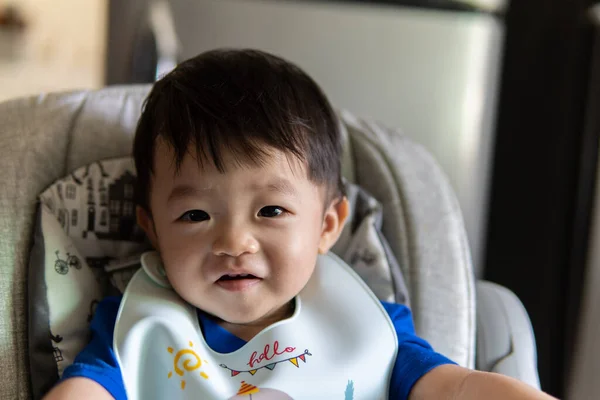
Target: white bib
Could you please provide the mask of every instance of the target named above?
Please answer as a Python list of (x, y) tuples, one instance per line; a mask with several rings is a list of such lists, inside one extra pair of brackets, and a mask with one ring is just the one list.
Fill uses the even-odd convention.
[(334, 255), (319, 256), (315, 270), (307, 285), (296, 297), (294, 315), (267, 327), (237, 351), (227, 354), (216, 353), (206, 344), (200, 327), (196, 309), (180, 298), (171, 288), (162, 271), (158, 254), (153, 252), (142, 255), (142, 267), (132, 278), (123, 296), (115, 326), (113, 347), (118, 360), (129, 399), (243, 399), (252, 400), (313, 399), (368, 400), (387, 399), (390, 379), (397, 352), (397, 336), (390, 318), (376, 297), (350, 267)]

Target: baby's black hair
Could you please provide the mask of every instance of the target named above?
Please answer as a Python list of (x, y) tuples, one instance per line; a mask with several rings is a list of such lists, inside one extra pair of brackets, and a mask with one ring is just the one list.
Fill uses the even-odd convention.
[(138, 187), (136, 191), (138, 204), (149, 211), (149, 197), (155, 150), (159, 138), (173, 149), (175, 166), (178, 170), (191, 146), (195, 146), (199, 166), (211, 161), (220, 172), (225, 172), (223, 157), (224, 152), (231, 154), (236, 162), (261, 165), (270, 147), (292, 155), (305, 163), (310, 181), (326, 186), (329, 200), (344, 194), (341, 176), (341, 140), (336, 116), (328, 100), (314, 80), (295, 65), (279, 57), (257, 50), (220, 49), (203, 53), (182, 63), (155, 83), (145, 101), (135, 134), (133, 154), (137, 171)]

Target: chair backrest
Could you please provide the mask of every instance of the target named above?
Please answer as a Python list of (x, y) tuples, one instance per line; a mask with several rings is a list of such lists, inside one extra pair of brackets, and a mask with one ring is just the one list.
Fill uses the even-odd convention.
[[(148, 91), (148, 86), (126, 86), (86, 92), (58, 93), (0, 103), (0, 316), (0, 364), (5, 369), (0, 378), (0, 398), (30, 398), (28, 369), (27, 320), (28, 309), (34, 308), (36, 304), (27, 304), (27, 268), (36, 207), (37, 197), (47, 186), (76, 168), (98, 160), (128, 155), (143, 101)], [(475, 311), (472, 268), (462, 217), (452, 189), (429, 153), (397, 132), (359, 119), (347, 112), (340, 112), (340, 119), (345, 140), (344, 171), (347, 179), (358, 184), (377, 198), (383, 204), (383, 231), (399, 263), (409, 291), (417, 333), (426, 339), (439, 351), (463, 366), (473, 367), (475, 342)]]

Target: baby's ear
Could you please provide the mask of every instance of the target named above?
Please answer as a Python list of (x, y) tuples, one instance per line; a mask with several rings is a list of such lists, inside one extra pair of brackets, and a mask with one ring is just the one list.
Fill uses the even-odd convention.
[(158, 246), (157, 240), (156, 233), (154, 225), (153, 220), (150, 214), (147, 210), (140, 206), (136, 206), (136, 217), (138, 225), (140, 226), (147, 236), (155, 250), (158, 249), (157, 244)]
[(322, 231), (318, 250), (320, 254), (326, 254), (337, 241), (343, 229), (344, 225), (349, 213), (349, 203), (346, 197), (340, 198), (333, 200), (325, 212)]

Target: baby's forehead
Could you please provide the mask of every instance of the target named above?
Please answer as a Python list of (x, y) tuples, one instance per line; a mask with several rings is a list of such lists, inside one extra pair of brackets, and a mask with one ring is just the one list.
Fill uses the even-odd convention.
[(189, 173), (218, 176), (222, 178), (232, 172), (239, 170), (254, 170), (266, 173), (270, 170), (274, 170), (281, 174), (290, 174), (297, 178), (308, 178), (308, 165), (305, 159), (289, 152), (283, 151), (270, 146), (263, 146), (259, 153), (247, 154), (242, 149), (236, 148), (229, 149), (222, 148), (215, 152), (204, 148), (199, 152), (197, 147), (192, 144), (187, 147), (187, 151), (183, 154), (177, 154), (171, 146), (163, 141), (158, 141), (155, 151), (153, 168), (156, 175), (170, 175), (174, 178)]
[(309, 177), (307, 163), (291, 154), (276, 150), (271, 150), (262, 157), (260, 162), (248, 162), (225, 152), (222, 157), (224, 170), (219, 170), (214, 162), (205, 159), (199, 161), (195, 151), (189, 151), (178, 165), (173, 151), (163, 147), (157, 149), (154, 165), (154, 173), (150, 185), (150, 197), (167, 206), (186, 199), (201, 198), (227, 202), (229, 204), (243, 198), (250, 199), (259, 196), (264, 199), (272, 195), (283, 196), (278, 198), (298, 201), (306, 206), (313, 203), (310, 199), (319, 199), (319, 207), (328, 197), (328, 186), (324, 183), (318, 183)]
[(221, 152), (222, 169), (218, 168), (215, 162), (205, 156), (200, 160), (194, 147), (190, 147), (179, 164), (174, 149), (164, 144), (156, 148), (154, 164), (154, 171), (149, 188), (150, 196), (166, 199), (170, 197), (169, 193), (176, 189), (185, 194), (195, 193), (207, 197), (219, 198), (218, 193), (230, 195), (234, 193), (279, 194), (300, 199), (309, 196), (315, 196), (324, 201), (329, 195), (330, 189), (325, 182), (321, 183), (311, 179), (307, 162), (293, 154), (267, 147), (260, 159), (249, 160), (236, 154), (225, 151)]

